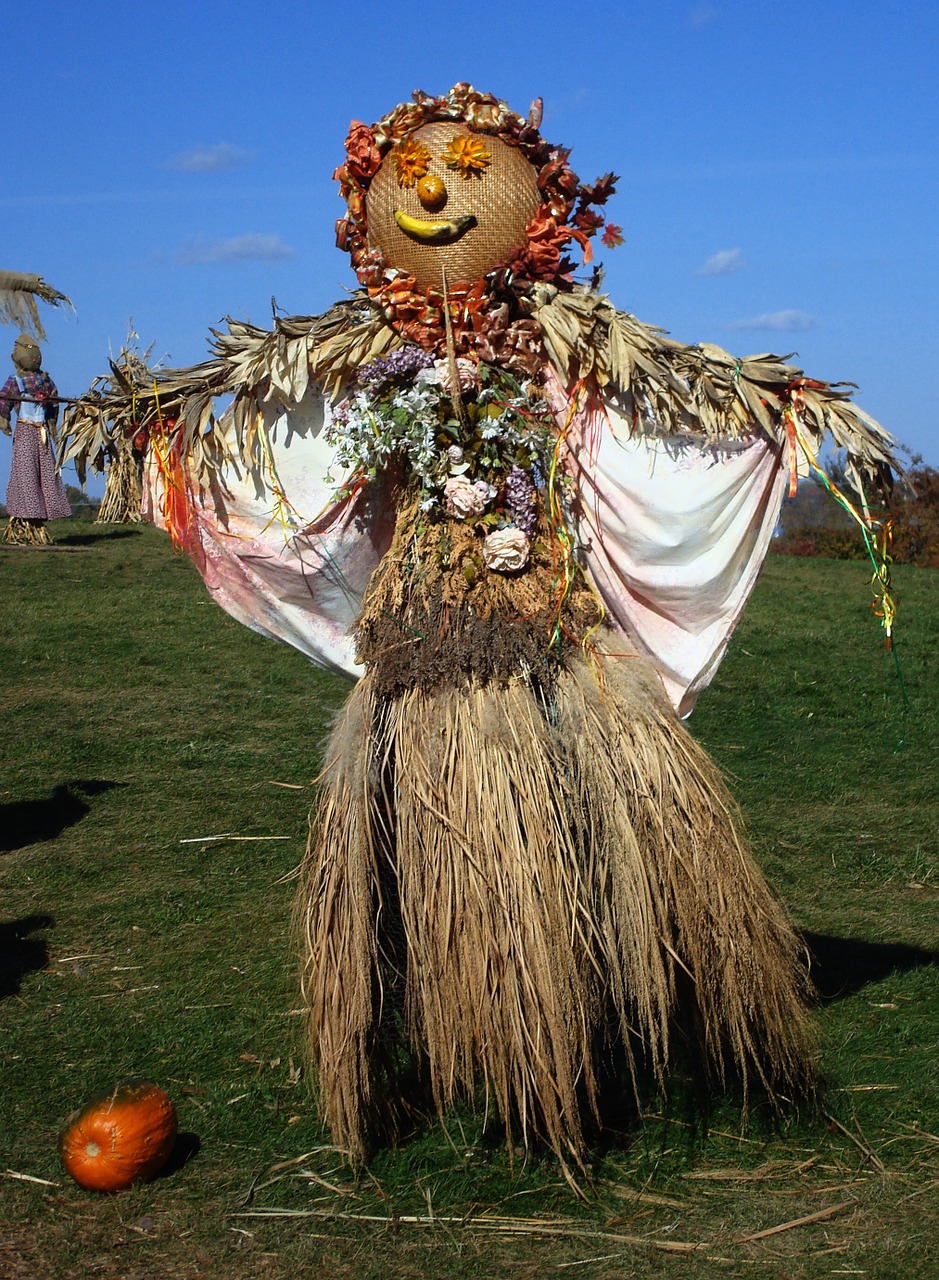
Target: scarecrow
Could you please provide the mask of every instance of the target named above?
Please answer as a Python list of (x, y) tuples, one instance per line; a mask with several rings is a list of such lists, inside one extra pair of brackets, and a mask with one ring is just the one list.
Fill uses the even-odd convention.
[(48, 520), (69, 517), (73, 513), (56, 467), (53, 434), (58, 417), (58, 393), (52, 378), (42, 368), (41, 350), (31, 336), (24, 332), (17, 337), (12, 352), (14, 372), (0, 388), (0, 431), (11, 434), (10, 421), (12, 414), (16, 414), (10, 475), (6, 493), (6, 504), (10, 519), (3, 533), (3, 541), (8, 544), (45, 545), (50, 541), (45, 525)]
[[(3, 540), (8, 543), (32, 545), (49, 543), (45, 522), (53, 508), (59, 515), (71, 514), (61, 483), (48, 464), (46, 445), (58, 412), (55, 387), (48, 375), (40, 372), (41, 355), (34, 339), (42, 340), (45, 335), (36, 299), (53, 306), (72, 306), (70, 299), (36, 274), (0, 270), (0, 323), (13, 323), (23, 330), (14, 347), (13, 358), (15, 373), (3, 389), (0, 407), (0, 430), (10, 435), (10, 414), (18, 407), (18, 422), (39, 425), (35, 434), (24, 425), (15, 436), (12, 470), (6, 499), (12, 517), (4, 531)], [(37, 407), (21, 390), (28, 382), (33, 390), (38, 389), (41, 380), (41, 402), (45, 409)]]
[(59, 461), (60, 466), (73, 461), (82, 488), (86, 485), (88, 467), (97, 475), (105, 475), (105, 489), (95, 523), (139, 523), (142, 519), (142, 480), (149, 443), (149, 431), (138, 417), (136, 386), (152, 384), (152, 372), (148, 363), (152, 348), (141, 355), (132, 345), (136, 336), (132, 332), (117, 361), (111, 361), (111, 375), (96, 379), (88, 393), (66, 409)]
[[(138, 423), (132, 413), (121, 430), (106, 431), (99, 441), (92, 465), (97, 474), (105, 473), (105, 490), (95, 522), (103, 524), (122, 523), (139, 523), (142, 519), (142, 478), (149, 438), (147, 430)], [(121, 351), (118, 362), (112, 362), (112, 379), (120, 378), (126, 388), (132, 388), (135, 381), (148, 372), (149, 349), (142, 357), (126, 345)], [(81, 467), (79, 474), (81, 482), (85, 484), (85, 470)]]
[(149, 512), (195, 560), (217, 602), (252, 628), (294, 645), (318, 664), (357, 679), (329, 741), (296, 901), (307, 1028), (323, 1114), (337, 1143), (360, 1158), (406, 1117), (414, 1065), (440, 1109), (483, 1086), (513, 1141), (545, 1140), (564, 1162), (581, 1162), (614, 1056), (639, 1095), (648, 1079), (664, 1083), (676, 1056), (692, 1054), (718, 1084), (734, 1078), (779, 1100), (810, 1091), (816, 1074), (798, 940), (749, 853), (718, 770), (681, 724), (717, 667), (767, 550), (783, 493), (831, 437), (858, 489), (886, 490), (895, 466), (890, 438), (838, 386), (816, 381), (772, 354), (736, 359), (715, 345), (685, 346), (615, 307), (593, 282), (576, 283), (571, 251), (589, 263), (596, 232), (611, 247), (621, 235), (597, 210), (615, 190), (613, 174), (584, 185), (540, 131), (540, 104), (525, 118), (462, 83), (440, 98), (419, 92), (372, 127), (354, 122), (337, 176), (348, 209), (336, 227), (362, 288), (319, 317), (274, 318), (272, 331), (230, 320), (203, 365), (115, 379), (72, 411), (72, 455), (112, 424), (143, 423), (150, 434)]

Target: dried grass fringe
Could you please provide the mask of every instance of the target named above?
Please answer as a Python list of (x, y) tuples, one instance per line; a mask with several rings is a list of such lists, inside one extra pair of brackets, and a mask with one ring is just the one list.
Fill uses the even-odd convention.
[(44, 546), (52, 544), (44, 521), (15, 517), (10, 517), (3, 533), (2, 542), (8, 545), (23, 545)]
[(773, 1097), (808, 1088), (814, 1067), (798, 941), (738, 835), (730, 800), (715, 766), (677, 720), (644, 659), (607, 659), (601, 683), (582, 659), (562, 672), (550, 697), (523, 680), (382, 698), (367, 675), (356, 687), (331, 738), (296, 904), (309, 1046), (319, 1081), (319, 1103), (335, 1143), (363, 1158), (375, 1138), (391, 1136), (406, 1100), (397, 1076), (405, 1033), (425, 1069), (439, 1110), (483, 1085), (513, 1140), (541, 1138), (565, 1161), (583, 1161), (586, 1117), (597, 1114), (597, 1081), (607, 1032), (618, 1032), (627, 1050), (638, 1035), (658, 1080), (666, 1079), (676, 1022), (692, 1037), (714, 1077), (759, 1081)]

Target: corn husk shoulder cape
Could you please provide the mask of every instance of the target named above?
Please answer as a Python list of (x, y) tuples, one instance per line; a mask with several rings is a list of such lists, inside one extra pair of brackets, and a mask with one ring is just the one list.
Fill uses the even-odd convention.
[[(568, 291), (535, 283), (522, 300), (522, 309), (538, 327), (535, 363), (563, 445), (563, 464), (574, 480), (580, 553), (613, 623), (630, 632), (654, 658), (673, 703), (685, 714), (715, 670), (765, 554), (786, 485), (808, 470), (826, 438), (844, 453), (847, 474), (859, 493), (883, 500), (899, 470), (891, 437), (851, 400), (851, 384), (812, 380), (784, 357), (764, 353), (738, 359), (715, 345), (682, 345), (586, 287)], [(320, 316), (276, 318), (270, 330), (229, 319), (226, 331), (213, 331), (210, 360), (188, 368), (153, 370), (130, 351), (67, 413), (61, 460), (101, 470), (121, 435), (150, 434), (150, 513), (194, 554), (218, 603), (254, 628), (295, 645), (316, 662), (349, 675), (361, 674), (350, 635), (369, 579), (391, 539), (387, 508), (376, 479), (353, 507), (340, 500), (350, 478), (327, 441), (332, 410), (358, 368), (403, 346), (401, 337), (362, 290)], [(371, 522), (368, 539), (360, 538), (362, 521)]]
[[(854, 383), (812, 380), (784, 357), (768, 353), (737, 358), (714, 344), (685, 345), (670, 339), (666, 332), (614, 307), (605, 295), (585, 289), (563, 292), (542, 283), (531, 288), (527, 308), (540, 327), (545, 351), (565, 382), (591, 378), (628, 412), (645, 435), (685, 434), (708, 441), (764, 434), (784, 445), (792, 436), (787, 423), (795, 402), (802, 431), (817, 454), (826, 435), (845, 454), (847, 474), (858, 489), (886, 495), (900, 470), (893, 440), (882, 427), (850, 400)], [(332, 400), (359, 366), (400, 346), (403, 341), (361, 290), (320, 316), (276, 318), (270, 330), (229, 318), (226, 332), (213, 331), (212, 359), (191, 367), (152, 370), (127, 352), (69, 414), (70, 440), (64, 456), (83, 470), (87, 463), (99, 467), (115, 427), (169, 421), (201, 479), (236, 452), (246, 465), (258, 459), (256, 432), (260, 411), (273, 400), (286, 409), (298, 405), (314, 384)], [(233, 400), (221, 427), (215, 413), (216, 398)]]

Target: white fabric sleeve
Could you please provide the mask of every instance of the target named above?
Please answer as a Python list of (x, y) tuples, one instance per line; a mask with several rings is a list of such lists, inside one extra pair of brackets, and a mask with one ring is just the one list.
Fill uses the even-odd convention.
[[(354, 678), (363, 672), (355, 660), (350, 630), (359, 616), (364, 589), (390, 543), (395, 513), (379, 482), (364, 488), (357, 498), (337, 505), (335, 495), (344, 477), (336, 468), (335, 449), (324, 439), (330, 411), (319, 393), (311, 389), (295, 410), (272, 406), (263, 413), (270, 460), (252, 471), (231, 463), (223, 467), (209, 488), (200, 489), (191, 472), (158, 465), (151, 449), (144, 494), (144, 515), (160, 527), (168, 528), (167, 511), (178, 510), (172, 522), (199, 570), (213, 599), (235, 619), (257, 632), (294, 646), (320, 667)], [(168, 502), (167, 487), (175, 491)]]
[(697, 697), (714, 676), (768, 550), (789, 475), (779, 446), (765, 437), (708, 444), (693, 435), (654, 436), (630, 430), (630, 424), (611, 403), (589, 406), (574, 416), (568, 431), (569, 464), (578, 493), (578, 521), (586, 568), (611, 618), (649, 654), (679, 715), (689, 715)]

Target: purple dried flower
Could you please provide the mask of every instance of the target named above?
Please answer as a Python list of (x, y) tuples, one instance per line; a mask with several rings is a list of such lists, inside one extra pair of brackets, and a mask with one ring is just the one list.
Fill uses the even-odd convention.
[(516, 464), (507, 475), (504, 488), (506, 507), (514, 524), (530, 538), (534, 533), (537, 522), (536, 497), (535, 487), (528, 472)]
[(377, 358), (360, 367), (355, 376), (356, 383), (363, 388), (379, 391), (389, 382), (411, 376), (434, 364), (434, 356), (415, 345), (409, 344), (392, 352), (387, 356)]

